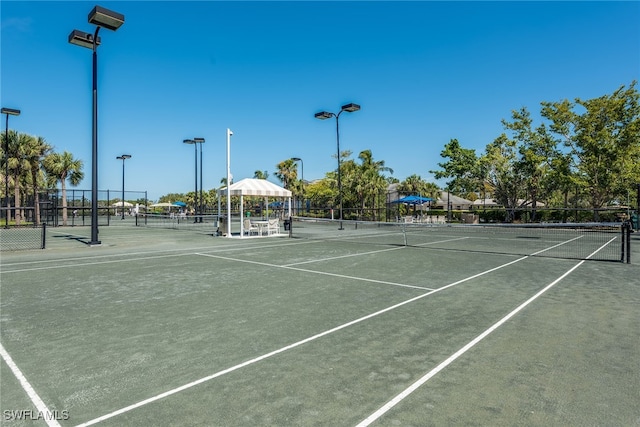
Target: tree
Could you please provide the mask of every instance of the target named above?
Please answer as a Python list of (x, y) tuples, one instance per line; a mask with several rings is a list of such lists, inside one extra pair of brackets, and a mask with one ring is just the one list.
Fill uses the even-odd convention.
[(26, 134), (14, 132), (14, 135), (9, 134), (7, 158), (9, 173), (13, 178), (14, 192), (14, 208), (15, 224), (20, 225), (22, 221), (21, 198), (21, 192), (22, 184), (27, 182), (27, 176), (29, 175), (30, 165), (25, 153), (32, 137)]
[(257, 179), (264, 179), (266, 180), (268, 178), (269, 174), (266, 170), (264, 171), (256, 170), (254, 173), (254, 178)]
[(573, 103), (566, 100), (559, 102), (542, 102), (542, 116), (551, 121), (550, 130), (566, 148), (576, 184), (588, 190), (590, 205), (593, 209), (598, 209), (615, 200), (624, 199), (632, 183), (640, 181), (640, 111), (639, 96), (635, 81), (627, 88), (622, 86), (611, 95), (605, 95), (598, 98), (587, 100), (576, 98)]
[[(6, 181), (8, 185), (7, 192), (10, 192), (11, 185), (15, 186), (16, 178), (16, 174), (13, 166), (17, 163), (19, 143), (18, 141), (19, 135), (17, 131), (13, 130), (9, 130), (8, 135), (3, 131), (0, 135), (1, 147), (3, 151), (2, 164), (3, 183)], [(8, 204), (6, 214), (9, 221), (11, 220), (11, 211), (10, 207), (9, 194), (3, 194), (7, 198)], [(17, 207), (18, 201), (14, 201), (14, 207)], [(5, 193), (5, 185), (2, 186), (3, 193)], [(18, 211), (14, 210), (15, 214), (18, 215)], [(5, 176), (5, 171), (8, 171), (7, 176)], [(5, 147), (7, 147), (7, 151), (5, 153)]]
[(457, 139), (451, 139), (449, 143), (445, 145), (444, 149), (440, 155), (444, 158), (449, 160), (437, 165), (444, 170), (430, 171), (436, 179), (451, 178), (447, 183), (447, 190), (455, 193), (462, 194), (477, 191), (480, 186), (478, 168), (478, 159), (475, 153), (475, 150), (462, 148)]
[(435, 192), (439, 191), (435, 185), (435, 184), (426, 183), (420, 175), (414, 174), (408, 177), (404, 180), (398, 185), (398, 191), (407, 195), (417, 195), (436, 199), (439, 195), (433, 191), (433, 187), (435, 187)]
[(297, 178), (297, 163), (291, 159), (287, 159), (282, 161), (276, 165), (277, 171), (275, 175), (283, 184), (284, 188), (291, 189), (292, 184), (294, 183)]
[(67, 179), (72, 186), (76, 186), (81, 182), (84, 177), (84, 173), (82, 172), (83, 164), (81, 160), (74, 159), (71, 153), (66, 151), (61, 154), (57, 153), (49, 154), (44, 160), (44, 166), (48, 175), (52, 177), (61, 184), (62, 203), (63, 213), (63, 225), (67, 226), (67, 208), (66, 183)]
[[(384, 160), (374, 161), (372, 151), (368, 149), (360, 152), (358, 156), (361, 165), (347, 165), (347, 171), (353, 170), (354, 174), (348, 174), (353, 185), (351, 187), (357, 197), (360, 204), (360, 217), (364, 215), (367, 205), (373, 208), (376, 208), (376, 199), (379, 203), (384, 200), (381, 196), (387, 188), (387, 181), (384, 172), (388, 172), (393, 174), (393, 170), (385, 165)], [(374, 209), (373, 214), (373, 219), (377, 217)]]
[(31, 137), (28, 144), (25, 148), (25, 157), (29, 164), (29, 168), (31, 175), (31, 181), (33, 192), (35, 224), (39, 226), (40, 220), (39, 191), (40, 183), (44, 181), (44, 174), (41, 165), (45, 157), (51, 152), (52, 148), (42, 137)]
[(545, 184), (545, 178), (548, 174), (552, 161), (556, 154), (556, 144), (554, 140), (548, 133), (544, 124), (536, 129), (532, 129), (532, 121), (529, 111), (525, 108), (512, 112), (513, 121), (509, 122), (502, 120), (503, 126), (513, 132), (518, 149), (518, 157), (514, 166), (521, 175), (528, 194), (526, 202), (530, 201), (532, 208), (532, 220), (535, 220), (537, 202)]
[(507, 209), (507, 215), (505, 219), (509, 222), (514, 219), (514, 211), (518, 204), (518, 200), (524, 197), (526, 194), (524, 190), (525, 179), (522, 173), (517, 166), (518, 158), (518, 149), (516, 141), (508, 138), (506, 134), (502, 134), (486, 147), (485, 152), (479, 159), (480, 167), (486, 174), (486, 179), (494, 192), (494, 198), (500, 202)]

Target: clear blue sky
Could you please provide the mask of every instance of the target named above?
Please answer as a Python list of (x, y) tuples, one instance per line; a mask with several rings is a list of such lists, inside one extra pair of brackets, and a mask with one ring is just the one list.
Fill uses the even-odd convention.
[[(304, 163), (304, 179), (313, 180), (336, 168), (335, 120), (314, 120), (314, 113), (324, 110), (335, 112), (346, 102), (360, 103), (362, 110), (340, 116), (341, 150), (352, 150), (354, 158), (364, 149), (371, 149), (375, 160), (384, 160), (399, 180), (416, 173), (431, 182), (444, 145), (453, 137), (479, 153), (503, 131), (501, 120), (525, 105), (536, 116), (541, 102), (592, 98), (610, 93), (640, 77), (640, 2), (330, 2), (109, 1), (96, 3), (125, 15), (125, 24), (116, 32), (101, 30), (102, 44), (99, 48), (99, 189), (120, 190), (122, 165), (115, 157), (125, 153), (133, 156), (126, 164), (126, 190), (147, 191), (152, 201), (168, 193), (194, 190), (194, 147), (181, 143), (185, 138), (204, 137), (203, 166), (204, 189), (217, 188), (226, 173), (226, 128), (232, 129), (231, 168), (235, 181), (265, 169), (275, 183), (275, 164), (290, 157), (301, 157)], [(66, 42), (71, 30), (94, 31), (86, 17), (96, 2), (1, 1), (1, 105), (22, 110), (22, 116), (10, 118), (10, 128), (45, 138), (59, 152), (68, 151), (85, 162), (85, 179), (78, 188), (91, 189), (91, 51)]]

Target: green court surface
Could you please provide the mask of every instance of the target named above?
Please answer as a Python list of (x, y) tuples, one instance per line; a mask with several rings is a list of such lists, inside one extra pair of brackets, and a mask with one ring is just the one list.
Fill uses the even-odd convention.
[[(487, 237), (484, 246), (500, 245), (500, 250), (482, 250), (469, 240), (459, 247), (433, 246), (426, 240), (412, 246), (349, 237), (351, 230), (333, 230), (327, 239), (305, 235), (303, 225), (293, 237), (237, 238), (214, 237), (211, 230), (179, 230), (135, 227), (126, 223), (100, 228), (101, 246), (90, 247), (80, 242), (91, 233), (88, 227), (49, 228), (46, 249), (1, 253), (0, 319), (2, 352), (0, 406), (3, 426), (61, 425), (146, 426), (426, 426), (474, 425), (489, 426), (640, 426), (640, 255), (640, 233), (632, 234), (632, 263), (526, 255), (560, 244), (544, 238)], [(446, 241), (446, 229), (438, 229), (433, 241)], [(504, 249), (511, 245), (520, 246), (512, 253)]]

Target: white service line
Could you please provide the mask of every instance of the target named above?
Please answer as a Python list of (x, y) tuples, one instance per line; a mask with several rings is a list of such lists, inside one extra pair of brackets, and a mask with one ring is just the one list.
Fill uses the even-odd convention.
[(50, 411), (28, 381), (21, 371), (17, 366), (2, 344), (0, 342), (0, 354), (2, 358), (11, 370), (28, 396), (34, 404), (40, 414), (42, 414), (42, 419), (51, 427), (60, 427), (60, 425), (54, 417), (55, 412)]
[(99, 417), (81, 424), (75, 427), (84, 427), (92, 425), (138, 408), (172, 395), (239, 369), (256, 363), (315, 340), (359, 323), (382, 314), (436, 293), (508, 266), (520, 261), (529, 258), (525, 256), (460, 280), (429, 292), (425, 293), (378, 311), (333, 328), (294, 343), (244, 362), (226, 369), (157, 395)]
[[(542, 295), (583, 264), (586, 260), (582, 260), (559, 277), (534, 295), (482, 333), (426, 374), (365, 419), (359, 423), (356, 427), (366, 427), (378, 419), (438, 373), (445, 368), (487, 336), (497, 329), (523, 309)], [(616, 238), (614, 238), (600, 247), (585, 259), (590, 258)]]
[(293, 270), (302, 272), (349, 279), (360, 281), (390, 285), (394, 286), (411, 288), (431, 291), (434, 289), (421, 286), (404, 284), (380, 280), (340, 274), (305, 269), (288, 265), (280, 265), (267, 263), (258, 261), (246, 260), (202, 253), (197, 253), (197, 255), (245, 263), (255, 264), (275, 268), (279, 268)]

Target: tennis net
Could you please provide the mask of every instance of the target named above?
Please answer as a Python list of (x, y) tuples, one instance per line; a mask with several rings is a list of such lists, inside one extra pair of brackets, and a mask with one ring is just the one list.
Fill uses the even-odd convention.
[(465, 252), (474, 252), (586, 260), (619, 261), (628, 261), (628, 229), (623, 223), (569, 223), (513, 224), (441, 224), (347, 221), (293, 217), (291, 236), (296, 238), (328, 240), (350, 244), (381, 245), (393, 245)]
[(175, 215), (166, 215), (152, 214), (150, 215), (140, 215), (136, 217), (136, 226), (152, 228), (160, 228), (191, 231), (200, 232), (208, 234), (214, 234), (218, 226), (218, 215), (212, 215), (187, 216)]

